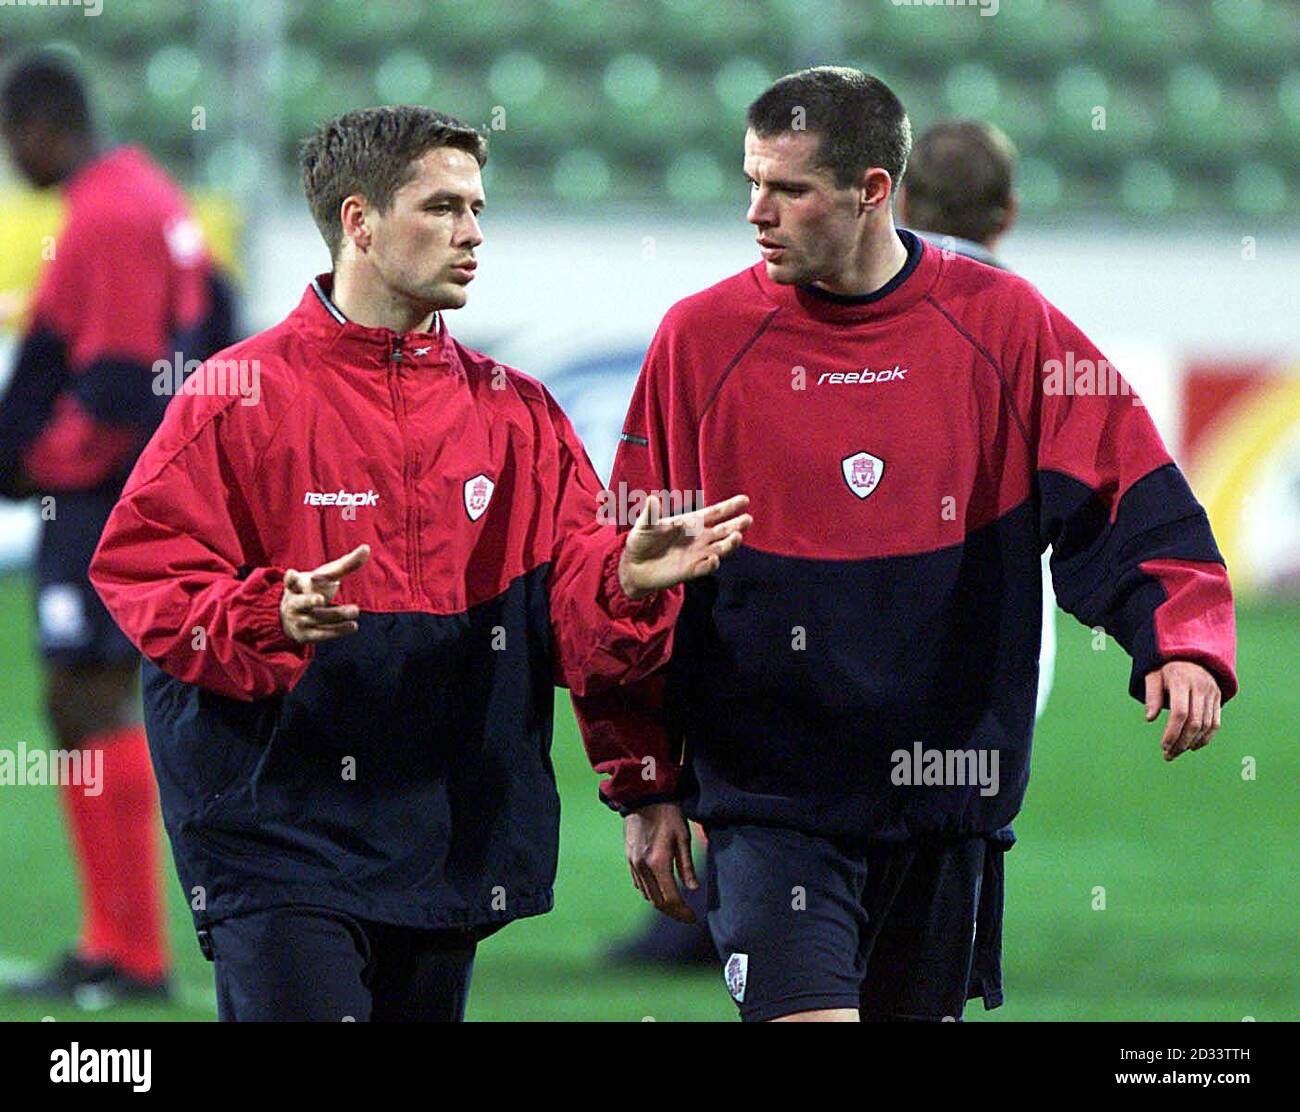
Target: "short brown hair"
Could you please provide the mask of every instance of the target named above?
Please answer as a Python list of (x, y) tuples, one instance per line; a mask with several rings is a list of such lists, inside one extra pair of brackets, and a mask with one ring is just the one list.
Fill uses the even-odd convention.
[(887, 170), (896, 189), (907, 165), (911, 141), (911, 127), (902, 103), (884, 82), (859, 70), (845, 67), (818, 66), (781, 77), (749, 106), (746, 125), (764, 138), (787, 131), (806, 130), (821, 136), (814, 165), (830, 169), (838, 189), (852, 187), (865, 170), (876, 166)]
[(481, 168), (488, 158), (486, 138), (473, 128), (448, 115), (422, 106), (402, 105), (353, 110), (331, 120), (302, 142), (300, 149), (301, 180), (312, 215), (335, 260), (343, 241), (340, 212), (344, 198), (358, 193), (382, 213), (388, 210), (397, 191), (413, 177), (412, 164), (429, 150), (440, 147), (458, 148), (474, 156)]
[(1009, 137), (997, 127), (974, 119), (949, 119), (935, 124), (920, 137), (913, 151), (907, 179), (906, 223), (915, 229), (984, 243), (1003, 228), (1012, 199), (1016, 149)]

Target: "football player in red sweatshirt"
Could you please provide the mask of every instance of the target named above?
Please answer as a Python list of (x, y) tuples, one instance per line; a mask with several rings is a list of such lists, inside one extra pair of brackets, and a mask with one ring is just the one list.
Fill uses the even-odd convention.
[(166, 996), (168, 964), (159, 876), (156, 792), (137, 704), (138, 654), (111, 619), (86, 579), (90, 557), (126, 475), (160, 418), (169, 395), (156, 389), (155, 361), (203, 357), (232, 340), (231, 299), (178, 186), (136, 146), (104, 150), (98, 145), (81, 78), (61, 60), (40, 54), (21, 59), (7, 71), (0, 87), (0, 127), (13, 164), (32, 185), (63, 192), (65, 220), (36, 290), (15, 368), (0, 404), (0, 494), (12, 498), (41, 497), (41, 531), (36, 563), (38, 628), (45, 675), (45, 701), (50, 728), (60, 750), (80, 750), (94, 764), (102, 760), (102, 790), (88, 791), (83, 783), (59, 786), (82, 890), (82, 921), (80, 942), (52, 970), (10, 984), (23, 994), (69, 996), (92, 1008), (122, 999)]
[(688, 585), (670, 662), (635, 685), (574, 696), (585, 740), (607, 802), (624, 815), (625, 847), (636, 887), (661, 911), (687, 917), (678, 882), (695, 887), (686, 819), (701, 822), (709, 840), (708, 924), (744, 1020), (959, 1019), (968, 997), (1001, 1003), (1002, 857), (1028, 781), (1041, 623), (1041, 553), (1048, 544), (1058, 603), (1087, 625), (1104, 627), (1133, 658), (1128, 688), (1151, 721), (1169, 708), (1160, 748), (1167, 761), (1206, 746), (1237, 687), (1232, 592), (1206, 517), (1131, 388), (1084, 335), (1025, 279), (939, 248), (894, 225), (890, 204), (910, 154), (910, 127), (904, 108), (883, 82), (851, 68), (819, 67), (781, 78), (749, 107), (743, 157), (760, 262), (671, 308), (651, 345), (625, 423), (610, 485), (747, 490), (756, 516), (744, 548), (708, 581)]
[[(478, 266), (486, 143), (471, 127), (422, 106), (353, 111), (327, 123), (302, 146), (302, 184), (333, 261), (283, 323), (225, 351), (198, 371), (215, 389), (177, 398), (129, 478), (92, 561), (91, 578), (113, 616), (144, 655), (145, 716), (173, 853), (204, 952), (214, 963), (221, 1019), (460, 1019), (478, 941), (513, 919), (549, 911), (557, 859), (558, 801), (550, 755), (554, 683), (596, 693), (660, 666), (669, 651), (683, 581), (711, 574), (750, 524), (742, 495), (674, 517), (658, 517), (659, 496), (645, 491), (630, 529), (620, 530), (578, 438), (544, 385), (455, 341), (443, 313), (464, 305)], [(232, 381), (261, 384), (246, 397), (218, 388)]]

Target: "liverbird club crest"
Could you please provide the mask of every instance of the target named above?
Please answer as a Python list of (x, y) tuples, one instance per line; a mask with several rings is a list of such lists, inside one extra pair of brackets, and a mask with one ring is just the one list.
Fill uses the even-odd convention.
[(471, 521), (477, 521), (485, 512), (493, 492), (495, 484), (483, 474), (479, 474), (466, 481), (464, 485), (464, 500), (467, 513)]
[(732, 953), (729, 958), (724, 968), (724, 976), (727, 987), (733, 998), (739, 1003), (743, 1003), (746, 989), (748, 962), (748, 955), (743, 953)]
[(849, 489), (860, 499), (864, 499), (873, 492), (883, 476), (885, 461), (865, 451), (861, 451), (842, 459), (842, 472)]

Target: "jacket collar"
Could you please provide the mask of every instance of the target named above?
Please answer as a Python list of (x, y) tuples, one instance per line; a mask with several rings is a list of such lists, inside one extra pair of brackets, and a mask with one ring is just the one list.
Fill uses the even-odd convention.
[(435, 313), (434, 331), (412, 331), (401, 333), (385, 328), (370, 328), (349, 320), (332, 301), (333, 274), (317, 275), (307, 287), (290, 319), (297, 331), (316, 346), (329, 350), (329, 355), (348, 367), (385, 370), (396, 364), (416, 370), (441, 368), (457, 372), (460, 368), (454, 344), (441, 313)]

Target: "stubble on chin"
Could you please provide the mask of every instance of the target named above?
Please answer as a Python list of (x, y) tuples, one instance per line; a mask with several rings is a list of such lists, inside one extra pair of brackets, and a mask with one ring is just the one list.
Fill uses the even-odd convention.
[(787, 264), (778, 266), (770, 263), (766, 263), (767, 273), (770, 280), (777, 284), (788, 285), (807, 285), (811, 280), (805, 274), (798, 269)]

